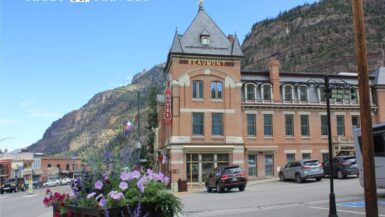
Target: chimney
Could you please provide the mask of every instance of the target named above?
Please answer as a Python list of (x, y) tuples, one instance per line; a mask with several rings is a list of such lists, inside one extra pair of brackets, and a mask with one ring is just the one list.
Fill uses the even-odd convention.
[(231, 44), (234, 42), (234, 36), (230, 34), (227, 36), (227, 37)]
[(269, 72), (270, 82), (272, 83), (273, 89), (273, 98), (274, 102), (279, 102), (281, 101), (280, 86), (280, 76), (279, 72), (280, 68), (280, 63), (279, 61), (275, 59), (271, 59), (269, 63)]

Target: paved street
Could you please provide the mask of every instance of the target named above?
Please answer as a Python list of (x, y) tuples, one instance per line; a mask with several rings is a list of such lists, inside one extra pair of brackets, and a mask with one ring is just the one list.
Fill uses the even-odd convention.
[[(234, 189), (230, 192), (223, 193), (219, 194), (215, 192), (209, 193), (202, 191), (193, 193), (179, 194), (185, 205), (185, 216), (190, 217), (198, 217), (215, 216), (228, 217), (232, 216), (249, 217), (261, 216), (268, 217), (275, 217), (279, 216), (292, 217), (323, 217), (328, 216), (328, 211), (329, 183), (329, 179), (324, 179), (320, 182), (316, 182), (310, 181), (300, 184), (293, 182), (287, 182), (283, 183), (278, 181), (249, 185), (244, 192), (240, 192)], [(365, 216), (363, 190), (360, 186), (357, 178), (350, 178), (345, 180), (335, 180), (335, 189), (337, 201), (338, 217), (352, 217)], [(380, 216), (385, 216), (385, 190), (379, 190), (379, 210)]]
[[(0, 217), (23, 217), (21, 216), (28, 217), (52, 217), (52, 209), (44, 207), (43, 202), (42, 202), (45, 195), (46, 190), (47, 189), (44, 188), (40, 189), (34, 190), (33, 194), (30, 195), (26, 192), (8, 193), (0, 195)], [(49, 188), (54, 192), (58, 191), (61, 192), (69, 192), (70, 188), (68, 184), (64, 186), (53, 187)]]
[[(254, 182), (249, 184), (244, 192), (240, 192), (234, 189), (232, 191), (219, 194), (215, 192), (209, 193), (202, 190), (194, 192), (180, 193), (176, 193), (182, 198), (185, 208), (184, 217), (209, 217), (213, 216), (230, 217), (238, 216), (241, 217), (275, 217), (279, 216), (292, 217), (323, 217), (328, 216), (329, 179), (324, 179), (320, 182), (309, 181), (302, 184), (298, 184), (294, 182), (287, 182), (283, 183), (278, 181), (261, 182)], [(35, 191), (33, 195), (29, 195), (25, 192), (20, 192), (12, 194), (6, 194), (0, 195), (0, 217), (18, 217), (22, 216), (41, 217), (52, 217), (52, 210), (44, 207), (42, 201), (45, 193), (45, 189), (40, 189)], [(354, 217), (365, 216), (363, 189), (359, 186), (357, 178), (350, 178), (345, 180), (335, 180), (335, 189), (337, 201), (338, 217)], [(379, 190), (379, 215), (385, 217), (385, 190)], [(54, 191), (69, 192), (69, 186), (58, 186), (60, 187), (50, 188)]]

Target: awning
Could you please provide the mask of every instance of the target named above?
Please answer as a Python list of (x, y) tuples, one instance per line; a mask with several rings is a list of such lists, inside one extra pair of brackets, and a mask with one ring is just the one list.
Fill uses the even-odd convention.
[(252, 153), (265, 152), (274, 152), (278, 150), (278, 146), (248, 146), (250, 147), (246, 147), (248, 153)]

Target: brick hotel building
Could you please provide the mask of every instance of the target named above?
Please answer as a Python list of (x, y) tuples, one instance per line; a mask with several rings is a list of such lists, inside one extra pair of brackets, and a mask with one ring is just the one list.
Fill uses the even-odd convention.
[[(192, 182), (203, 182), (209, 171), (216, 166), (234, 164), (241, 165), (249, 175), (259, 177), (276, 176), (279, 169), (289, 161), (304, 159), (317, 159), (321, 161), (328, 157), (327, 122), (325, 97), (323, 93), (323, 86), (310, 86), (306, 81), (313, 80), (323, 81), (324, 75), (304, 72), (281, 72), (279, 60), (271, 59), (268, 71), (241, 71), (242, 51), (237, 36), (230, 35), (226, 36), (200, 5), (197, 15), (184, 34), (175, 34), (168, 57), (165, 72), (168, 78), (165, 97), (159, 97), (159, 127), (157, 131), (157, 147), (159, 151), (159, 169), (171, 177), (173, 182), (179, 179), (188, 180), (192, 177)], [(342, 99), (331, 102), (331, 118), (334, 154), (354, 154), (352, 129), (360, 126), (359, 105), (356, 75), (325, 72), (330, 74), (331, 82), (342, 79), (353, 86)], [(385, 122), (385, 68), (381, 67), (370, 75), (373, 123)]]

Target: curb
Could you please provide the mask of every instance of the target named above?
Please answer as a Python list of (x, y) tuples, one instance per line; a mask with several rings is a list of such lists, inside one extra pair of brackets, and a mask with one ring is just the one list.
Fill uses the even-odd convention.
[[(184, 192), (170, 192), (177, 196), (181, 195), (185, 195), (185, 194), (201, 192), (206, 192), (206, 188), (203, 186), (194, 185), (192, 191), (188, 186), (188, 191)], [(271, 182), (275, 182), (279, 181), (279, 178), (275, 178), (275, 177), (273, 178), (259, 179), (249, 180), (247, 184), (247, 186), (253, 186), (259, 184), (267, 183)]]

